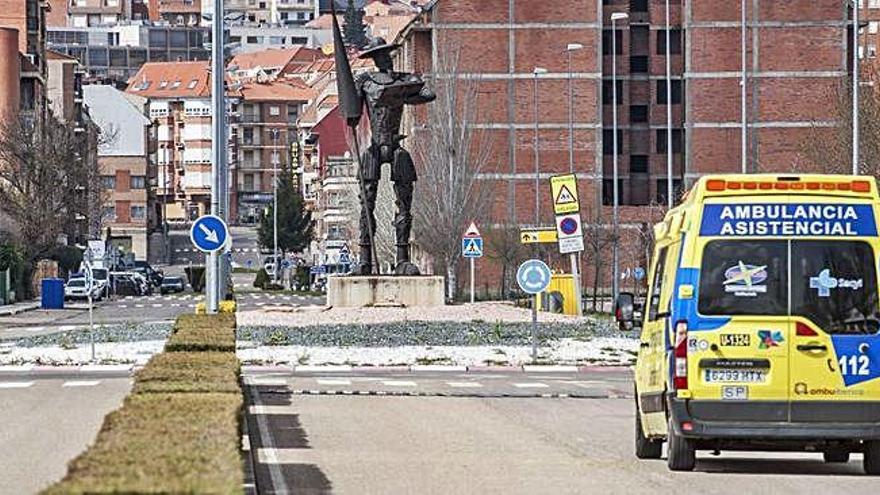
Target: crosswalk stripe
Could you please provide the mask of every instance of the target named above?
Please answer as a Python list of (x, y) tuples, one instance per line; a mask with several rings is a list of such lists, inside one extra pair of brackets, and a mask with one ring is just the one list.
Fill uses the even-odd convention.
[(479, 388), (483, 386), (481, 383), (475, 382), (446, 382), (450, 387), (457, 388)]
[(518, 388), (548, 388), (548, 385), (543, 383), (537, 382), (531, 382), (529, 383), (513, 383), (513, 387), (514, 386)]
[(33, 381), (29, 382), (0, 382), (0, 389), (28, 388), (34, 385)]
[(97, 380), (81, 380), (77, 381), (67, 381), (62, 384), (62, 387), (89, 387), (98, 385), (101, 382)]

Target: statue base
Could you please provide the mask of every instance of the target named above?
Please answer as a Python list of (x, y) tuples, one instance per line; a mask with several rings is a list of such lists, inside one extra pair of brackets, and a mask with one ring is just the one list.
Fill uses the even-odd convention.
[(333, 307), (366, 307), (370, 306), (383, 307), (433, 307), (445, 305), (444, 278), (439, 276), (389, 276), (376, 275), (370, 276), (328, 277), (327, 305)]

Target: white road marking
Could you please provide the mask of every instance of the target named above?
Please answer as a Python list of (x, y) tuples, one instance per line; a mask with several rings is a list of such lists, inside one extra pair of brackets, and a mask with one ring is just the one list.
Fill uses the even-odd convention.
[(457, 388), (479, 388), (483, 386), (481, 383), (475, 382), (446, 382), (450, 387)]
[(146, 306), (143, 304), (137, 304), (136, 303), (135, 308), (143, 308)]
[[(260, 435), (260, 439), (263, 446), (261, 450), (265, 455), (271, 479), (272, 485), (276, 493), (284, 494), (289, 493), (289, 489), (286, 483), (279, 464), (273, 439), (268, 426), (268, 421), (265, 415), (255, 415)], [(255, 406), (259, 407), (262, 406), (259, 390), (254, 389), (253, 395)]]
[(513, 387), (514, 386), (518, 388), (548, 388), (548, 385), (538, 382), (532, 382), (528, 383), (513, 383)]
[(128, 306), (124, 304), (120, 304), (116, 306), (119, 307), (117, 308), (124, 309), (128, 307)]
[(381, 383), (386, 386), (395, 387), (415, 387), (416, 383), (412, 381), (394, 380), (383, 380)]
[(523, 368), (524, 372), (528, 373), (559, 372), (574, 373), (578, 372), (578, 366), (553, 365), (524, 365)]
[(67, 381), (63, 383), (62, 387), (86, 387), (97, 386), (101, 382), (97, 380), (87, 381), (89, 380), (81, 380), (79, 381)]
[(0, 372), (13, 372), (20, 373), (33, 371), (34, 365), (6, 365), (0, 366)]
[(160, 303), (155, 303), (151, 305), (153, 306), (151, 307), (156, 308), (160, 308), (164, 305)]
[(255, 378), (249, 378), (247, 382), (251, 385), (260, 386), (283, 386), (287, 385), (287, 381), (283, 379), (277, 379)]
[(346, 386), (351, 385), (351, 381), (347, 379), (317, 379), (317, 383), (320, 385), (335, 386)]
[(173, 303), (169, 306), (174, 307), (179, 307), (182, 305), (178, 303)]
[(30, 387), (34, 385), (33, 381), (29, 382), (0, 382), (0, 389), (7, 389), (26, 388)]

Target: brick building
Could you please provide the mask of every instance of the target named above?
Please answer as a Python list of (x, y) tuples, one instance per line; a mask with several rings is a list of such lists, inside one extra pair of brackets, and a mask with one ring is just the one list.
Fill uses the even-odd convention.
[[(673, 182), (676, 188), (692, 183), (700, 174), (741, 170), (741, 2), (706, 0), (671, 0), (671, 40), (672, 92), (666, 95), (665, 70), (665, 12), (663, 0), (563, 0), (548, 3), (517, 0), (435, 0), (396, 38), (404, 47), (397, 53), (398, 67), (430, 74), (449, 50), (460, 50), (459, 77), (478, 83), (479, 111), (477, 126), (492, 136), (493, 157), (480, 179), (492, 182), (495, 200), (491, 222), (552, 225), (552, 211), (547, 180), (552, 175), (569, 172), (569, 80), (573, 89), (573, 171), (579, 175), (584, 219), (610, 218), (612, 162), (612, 12), (627, 12), (628, 19), (617, 22), (617, 56), (619, 188), (624, 224), (624, 246), (636, 246), (635, 228), (666, 201), (667, 105), (672, 104)], [(805, 142), (814, 133), (830, 132), (836, 124), (829, 93), (846, 81), (851, 50), (847, 37), (852, 14), (842, 2), (805, 0), (778, 2), (761, 0), (748, 3), (746, 34), (747, 171), (756, 172), (816, 169), (801, 152)], [(409, 119), (411, 128), (402, 131), (413, 136), (417, 128)], [(580, 44), (582, 48), (567, 53), (568, 44)]]

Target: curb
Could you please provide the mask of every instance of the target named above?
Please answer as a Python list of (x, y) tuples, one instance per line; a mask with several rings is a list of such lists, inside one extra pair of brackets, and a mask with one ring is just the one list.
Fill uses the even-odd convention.
[(373, 390), (319, 390), (296, 389), (288, 391), (291, 395), (308, 396), (364, 396), (387, 397), (435, 397), (458, 398), (512, 398), (521, 399), (525, 398), (556, 399), (592, 399), (597, 400), (627, 398), (633, 397), (623, 397), (616, 394), (544, 393), (546, 394), (534, 393), (530, 394), (526, 393), (519, 394), (503, 393), (476, 393), (397, 391)]
[(40, 308), (40, 303), (34, 303), (36, 304), (25, 305), (15, 308), (4, 309), (0, 309), (0, 316), (14, 316), (21, 313), (38, 309)]
[(64, 365), (60, 366), (38, 365), (6, 365), (0, 366), (0, 377), (21, 376), (32, 376), (41, 377), (62, 376), (81, 375), (104, 374), (108, 375), (129, 376), (139, 367), (133, 364), (126, 364), (124, 365)]
[(330, 373), (404, 373), (411, 372), (420, 373), (429, 372), (452, 373), (502, 373), (506, 374), (525, 373), (573, 373), (577, 374), (600, 373), (613, 373), (632, 370), (627, 366), (585, 366), (563, 365), (533, 365), (511, 366), (474, 366), (452, 365), (415, 365), (379, 366), (323, 365), (304, 365), (300, 366), (280, 365), (243, 365), (241, 369), (242, 373), (265, 374)]

